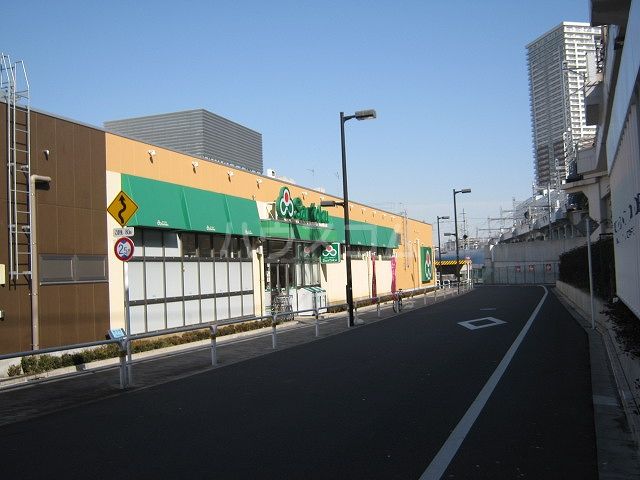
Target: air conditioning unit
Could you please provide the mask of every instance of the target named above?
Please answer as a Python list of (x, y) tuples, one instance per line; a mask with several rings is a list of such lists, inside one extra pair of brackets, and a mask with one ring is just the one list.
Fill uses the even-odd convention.
[(266, 171), (266, 175), (267, 177), (276, 178), (276, 174), (275, 170), (271, 169), (267, 169)]

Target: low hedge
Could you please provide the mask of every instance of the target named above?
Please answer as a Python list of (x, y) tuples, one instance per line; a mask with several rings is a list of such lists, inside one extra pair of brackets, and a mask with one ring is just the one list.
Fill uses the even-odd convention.
[[(47, 354), (23, 357), (19, 365), (11, 365), (7, 371), (8, 377), (37, 374), (64, 367), (75, 366), (106, 359), (118, 357), (119, 353), (119, 346), (115, 344), (109, 344), (71, 354), (64, 354), (60, 356), (55, 356)], [(132, 342), (132, 353), (138, 353), (210, 339), (209, 329), (184, 333), (183, 334), (166, 336), (150, 340), (136, 340)], [(226, 325), (219, 327), (217, 333), (218, 337), (262, 328), (271, 326), (271, 319), (252, 321)], [(356, 301), (356, 307), (362, 307), (393, 300), (393, 296), (390, 294), (379, 296), (377, 301), (371, 298)], [(327, 307), (327, 313), (335, 313), (347, 310), (345, 305)], [(407, 297), (422, 294), (425, 290), (406, 292)]]
[[(120, 350), (118, 344), (108, 344), (74, 353), (57, 356), (47, 354), (23, 357), (19, 365), (11, 365), (7, 371), (9, 377), (24, 375), (38, 374), (64, 367), (75, 366), (106, 359), (118, 357)], [(136, 340), (132, 342), (132, 353), (137, 353), (190, 343), (210, 338), (210, 333), (207, 329), (188, 332), (177, 335), (173, 335), (147, 340)], [(223, 336), (271, 326), (271, 319), (260, 320), (227, 325), (218, 328), (216, 337)]]

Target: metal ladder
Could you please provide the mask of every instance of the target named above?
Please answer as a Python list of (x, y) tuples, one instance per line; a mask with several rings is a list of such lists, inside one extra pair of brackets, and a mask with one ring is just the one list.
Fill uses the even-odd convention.
[(14, 285), (22, 276), (30, 282), (32, 266), (30, 233), (32, 217), (31, 213), (30, 184), (31, 173), (30, 134), (31, 121), (29, 83), (23, 61), (12, 62), (8, 54), (1, 53), (0, 58), (0, 98), (6, 103), (7, 129), (6, 135), (7, 145), (7, 175), (9, 250), (9, 268), (10, 280)]

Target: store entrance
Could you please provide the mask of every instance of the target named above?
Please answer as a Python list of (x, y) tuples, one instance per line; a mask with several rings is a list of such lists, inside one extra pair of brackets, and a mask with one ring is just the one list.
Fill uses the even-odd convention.
[(266, 275), (267, 283), (266, 288), (273, 296), (283, 291), (287, 291), (295, 286), (293, 275), (294, 271), (294, 266), (290, 263), (282, 263), (282, 261), (277, 263), (266, 263)]
[(268, 309), (275, 305), (291, 305), (293, 311), (313, 308), (314, 304), (321, 304), (318, 300), (311, 298), (324, 292), (320, 287), (320, 254), (322, 246), (320, 244), (278, 240), (267, 240), (265, 247), (265, 304)]

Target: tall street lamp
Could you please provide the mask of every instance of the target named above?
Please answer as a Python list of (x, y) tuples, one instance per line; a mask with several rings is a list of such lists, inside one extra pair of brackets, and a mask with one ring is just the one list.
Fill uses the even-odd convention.
[(352, 280), (351, 258), (349, 253), (350, 249), (350, 230), (349, 211), (348, 188), (346, 157), (345, 132), (344, 125), (348, 120), (355, 119), (360, 121), (363, 120), (375, 119), (377, 116), (375, 109), (369, 109), (355, 112), (353, 115), (345, 115), (344, 112), (340, 112), (341, 147), (342, 157), (343, 196), (343, 202), (325, 201), (321, 201), (321, 206), (331, 206), (342, 205), (344, 210), (345, 238), (346, 264), (346, 293), (349, 315), (349, 327), (355, 326)]
[(442, 284), (442, 274), (440, 270), (442, 267), (441, 249), (440, 240), (440, 236), (439, 221), (442, 219), (448, 219), (451, 217), (447, 216), (437, 216), (437, 222), (438, 244), (439, 263), (440, 267), (438, 274), (439, 272), (440, 280), (440, 284)]
[(471, 189), (467, 188), (465, 189), (457, 190), (453, 189), (454, 211), (455, 236), (456, 252), (456, 265), (455, 269), (456, 273), (457, 285), (458, 295), (460, 292), (460, 280), (459, 257), (459, 251), (458, 230), (457, 219), (456, 196), (457, 194), (462, 193), (462, 194), (471, 193)]

